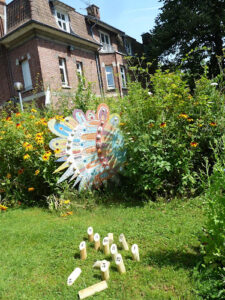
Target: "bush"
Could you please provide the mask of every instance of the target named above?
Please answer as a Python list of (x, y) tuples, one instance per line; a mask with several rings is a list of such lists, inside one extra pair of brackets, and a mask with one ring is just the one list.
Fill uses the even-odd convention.
[(41, 203), (45, 195), (49, 195), (57, 190), (56, 182), (57, 178), (53, 172), (55, 169), (55, 160), (52, 153), (47, 145), (53, 136), (48, 129), (47, 122), (51, 116), (49, 112), (30, 107), (26, 108), (24, 112), (13, 112), (13, 107), (8, 107), (7, 110), (1, 112), (0, 123), (0, 187), (1, 197), (7, 205), (26, 203), (31, 205)]
[(183, 195), (193, 195), (200, 192), (199, 176), (205, 169), (205, 159), (207, 158), (210, 164), (213, 165), (215, 158), (211, 147), (215, 144), (215, 140), (222, 136), (224, 129), (224, 96), (204, 74), (196, 84), (196, 88), (193, 94), (191, 94), (189, 88), (180, 71), (173, 73), (158, 70), (154, 76), (151, 76), (153, 94), (149, 93), (147, 89), (143, 89), (139, 83), (133, 82), (129, 84), (128, 95), (122, 99), (113, 102), (108, 100), (110, 107), (115, 111), (120, 111), (122, 119), (121, 125), (123, 129), (126, 142), (127, 156), (127, 164), (123, 173), (125, 178), (124, 186), (133, 192), (135, 196), (146, 197), (152, 196), (153, 197), (161, 196), (172, 197), (178, 194)]

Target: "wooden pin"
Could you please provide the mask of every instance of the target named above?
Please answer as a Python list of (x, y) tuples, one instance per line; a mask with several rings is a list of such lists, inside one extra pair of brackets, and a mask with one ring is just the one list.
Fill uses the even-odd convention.
[(96, 269), (100, 268), (101, 264), (102, 261), (97, 261), (93, 264), (93, 268), (97, 268)]
[(112, 244), (110, 248), (110, 250), (113, 260), (115, 261), (117, 253), (118, 253), (117, 246), (116, 244)]
[(113, 233), (108, 233), (109, 242), (110, 246), (112, 244), (114, 240), (113, 235)]
[(80, 248), (80, 257), (83, 261), (84, 260), (87, 258), (86, 243), (87, 242), (83, 241), (80, 243), (79, 250)]
[(126, 239), (123, 233), (121, 235), (120, 233), (119, 240), (122, 244), (124, 250), (128, 251), (129, 249), (129, 247), (126, 241)]
[(101, 263), (100, 269), (101, 271), (102, 276), (102, 280), (109, 280), (109, 262), (107, 260), (103, 260)]
[(95, 250), (99, 250), (101, 246), (100, 243), (100, 235), (97, 233), (95, 233), (94, 238), (94, 248)]
[(93, 242), (94, 238), (93, 228), (92, 227), (88, 227), (87, 232), (88, 236), (88, 240), (89, 242)]
[(109, 255), (110, 254), (109, 243), (109, 238), (107, 237), (106, 236), (103, 240), (103, 251), (105, 255)]
[(80, 300), (81, 298), (81, 300), (93, 295), (98, 292), (100, 292), (108, 288), (107, 282), (106, 281), (102, 281), (89, 287), (85, 289), (81, 290), (78, 292), (79, 298)]
[(80, 275), (82, 271), (81, 270), (80, 268), (76, 268), (70, 275), (68, 278), (67, 283), (68, 286), (71, 286)]
[(116, 256), (116, 260), (115, 260), (117, 267), (118, 270), (120, 274), (122, 274), (126, 272), (125, 266), (123, 260), (122, 256), (120, 256), (122, 255), (118, 253)]
[(131, 251), (133, 260), (138, 261), (140, 261), (139, 251), (138, 246), (137, 244), (133, 244), (131, 248)]

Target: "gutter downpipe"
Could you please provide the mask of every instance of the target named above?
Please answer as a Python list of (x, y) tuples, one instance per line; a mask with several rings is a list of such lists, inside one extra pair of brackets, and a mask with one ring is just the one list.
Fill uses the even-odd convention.
[[(104, 92), (102, 78), (101, 70), (100, 66), (99, 57), (99, 50), (102, 48), (99, 48), (96, 53), (95, 58), (96, 60), (97, 72), (99, 83), (100, 92), (102, 97), (104, 97)], [(98, 23), (94, 23), (91, 27), (91, 33), (92, 37), (95, 41), (99, 43), (94, 37), (93, 33), (93, 29), (97, 24)]]
[(116, 54), (117, 54), (115, 51), (115, 56), (116, 66), (118, 77), (118, 84), (119, 88), (120, 96), (123, 97), (123, 94), (122, 89), (120, 83), (120, 75), (118, 65), (117, 57)]

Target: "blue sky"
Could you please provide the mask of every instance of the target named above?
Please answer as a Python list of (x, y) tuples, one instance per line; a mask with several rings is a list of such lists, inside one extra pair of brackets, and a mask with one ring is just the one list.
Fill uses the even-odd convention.
[[(129, 35), (135, 38), (141, 43), (141, 34), (148, 31), (153, 28), (155, 18), (160, 11), (159, 9), (162, 4), (157, 0), (112, 0), (114, 1), (106, 0), (60, 0), (63, 2), (75, 8), (79, 13), (86, 14), (85, 6), (88, 6), (84, 3), (89, 3), (94, 4), (100, 7), (101, 20), (125, 32)], [(12, 1), (6, 1), (8, 3)]]

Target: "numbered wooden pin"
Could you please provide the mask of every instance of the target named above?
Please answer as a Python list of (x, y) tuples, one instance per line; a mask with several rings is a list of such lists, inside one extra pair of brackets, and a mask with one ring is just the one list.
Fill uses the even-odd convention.
[(117, 267), (118, 270), (120, 274), (122, 274), (126, 272), (125, 266), (123, 260), (122, 256), (120, 256), (122, 255), (118, 253), (116, 256), (116, 260), (115, 260)]
[(113, 260), (115, 261), (117, 253), (118, 253), (117, 246), (116, 244), (112, 244), (110, 248), (110, 250)]
[(95, 233), (94, 238), (94, 248), (95, 250), (99, 250), (101, 246), (100, 243), (100, 235), (97, 233)]
[(138, 261), (140, 261), (139, 251), (138, 246), (137, 244), (133, 244), (131, 248), (131, 251), (133, 260)]
[(110, 246), (112, 244), (114, 240), (113, 233), (108, 233), (109, 242)]
[(93, 295), (98, 292), (100, 292), (108, 288), (107, 282), (106, 281), (102, 281), (89, 287), (78, 292), (79, 298), (81, 300)]
[(103, 251), (105, 255), (109, 255), (110, 254), (109, 243), (109, 238), (107, 237), (106, 236), (103, 240)]
[(97, 268), (96, 269), (100, 268), (101, 264), (102, 261), (97, 261), (93, 264), (93, 268)]
[(103, 260), (101, 263), (100, 269), (101, 271), (102, 276), (102, 280), (109, 280), (109, 262), (107, 260)]
[(81, 270), (80, 268), (76, 268), (70, 275), (67, 280), (67, 285), (70, 286), (73, 284), (80, 275), (82, 271)]
[(93, 242), (94, 238), (93, 228), (92, 227), (88, 227), (87, 232), (88, 236), (88, 240), (89, 242)]
[(83, 261), (84, 260), (87, 258), (86, 243), (87, 242), (83, 241), (80, 243), (79, 250), (80, 248), (80, 257)]
[(124, 250), (128, 251), (129, 250), (129, 246), (128, 245), (125, 237), (124, 234), (120, 234), (119, 239), (119, 240), (122, 244)]

